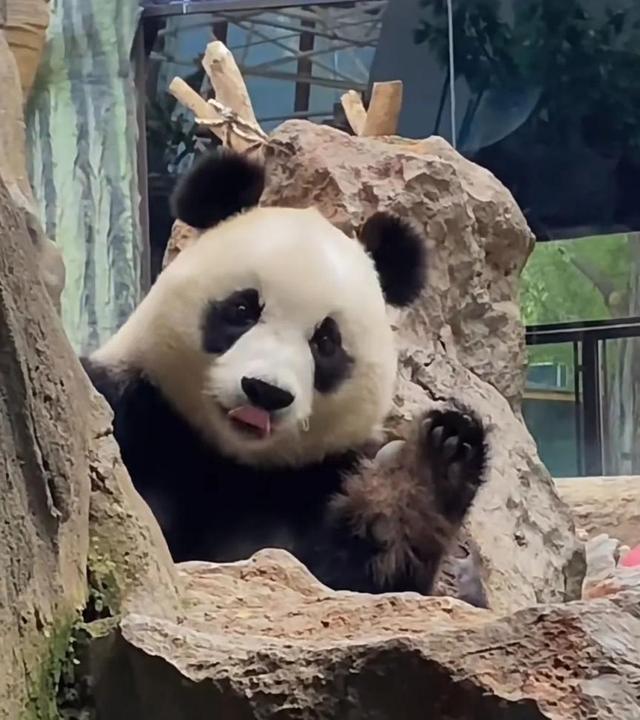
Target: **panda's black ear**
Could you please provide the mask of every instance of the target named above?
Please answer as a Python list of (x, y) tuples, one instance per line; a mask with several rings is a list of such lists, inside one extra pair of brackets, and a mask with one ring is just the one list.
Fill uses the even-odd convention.
[(382, 211), (374, 214), (366, 220), (359, 232), (359, 239), (373, 259), (379, 276), (383, 294), (387, 303), (397, 307), (404, 307), (415, 301), (426, 284), (427, 258), (426, 241), (420, 232), (410, 223), (391, 213)]
[(202, 156), (196, 160), (191, 168), (178, 182), (171, 198), (171, 209), (173, 216), (190, 226), (200, 230), (209, 228), (239, 212), (257, 205), (263, 192), (265, 181), (264, 166), (242, 155), (223, 149)]

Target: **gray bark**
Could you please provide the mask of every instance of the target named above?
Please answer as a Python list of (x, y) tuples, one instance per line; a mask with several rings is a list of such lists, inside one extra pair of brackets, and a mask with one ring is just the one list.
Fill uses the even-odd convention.
[(77, 610), (83, 605), (86, 591), (85, 572), (88, 549), (88, 520), (90, 487), (86, 423), (90, 408), (84, 379), (38, 276), (36, 253), (20, 211), (14, 206), (4, 183), (0, 180), (0, 383), (0, 585), (0, 717), (15, 719), (27, 710), (46, 718), (53, 690), (54, 678), (53, 667), (64, 655), (67, 637)]
[[(625, 338), (607, 342), (608, 349), (607, 358), (611, 358), (604, 369), (607, 386), (607, 390), (604, 400), (605, 470), (607, 474), (626, 475), (640, 473), (640, 338)], [(627, 316), (640, 316), (640, 233), (631, 233), (628, 238), (631, 260), (629, 270), (629, 289), (627, 309)]]

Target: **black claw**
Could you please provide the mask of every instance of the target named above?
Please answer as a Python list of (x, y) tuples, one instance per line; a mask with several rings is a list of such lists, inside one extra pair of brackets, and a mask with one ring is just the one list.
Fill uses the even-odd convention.
[(439, 448), (441, 444), (444, 433), (444, 426), (438, 426), (434, 427), (431, 433), (431, 444), (433, 448)]
[(456, 435), (452, 435), (445, 440), (442, 448), (442, 452), (444, 460), (448, 462), (452, 460), (455, 456), (458, 449), (459, 439)]
[(484, 478), (486, 457), (485, 432), (482, 423), (470, 411), (450, 410), (437, 410), (429, 413), (422, 425), (422, 446), (425, 451), (421, 461), (426, 462), (441, 509), (447, 517), (457, 522), (464, 516)]

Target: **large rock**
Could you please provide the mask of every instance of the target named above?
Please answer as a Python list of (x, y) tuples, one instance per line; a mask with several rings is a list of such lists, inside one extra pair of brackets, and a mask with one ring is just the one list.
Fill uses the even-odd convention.
[(561, 498), (567, 503), (573, 514), (577, 526), (590, 537), (603, 533), (607, 533), (618, 539), (623, 543), (632, 547), (640, 543), (640, 476), (617, 476), (613, 477), (556, 478), (556, 485)]
[(604, 533), (590, 539), (586, 544), (586, 554), (587, 568), (582, 590), (582, 599), (592, 599), (614, 595), (627, 590), (640, 591), (640, 567), (636, 566), (626, 567), (622, 561), (628, 549), (617, 540)]
[(97, 719), (176, 720), (217, 717), (233, 720), (364, 718), (379, 720), (438, 718), (446, 720), (547, 720), (640, 718), (640, 699), (637, 691), (640, 638), (640, 594), (632, 593), (597, 602), (535, 607), (500, 617), (450, 599), (403, 596), (360, 596), (348, 593), (334, 593), (319, 585), (293, 558), (282, 552), (266, 551), (247, 562), (224, 566), (193, 564), (182, 567), (188, 595), (188, 618), (180, 625), (141, 614), (125, 618), (117, 634), (97, 643), (93, 650), (93, 674), (98, 708)]
[(21, 211), (13, 202), (0, 175), (0, 498), (0, 717), (12, 720), (31, 710), (33, 717), (44, 717), (54, 685), (53, 669), (65, 652), (69, 629), (86, 597), (86, 565), (89, 539), (88, 522), (91, 470), (86, 450), (90, 437), (86, 424), (91, 412), (85, 395), (76, 392), (80, 382), (78, 367), (38, 277), (36, 254)]
[[(397, 138), (354, 138), (334, 129), (300, 121), (288, 121), (273, 132), (265, 149), (268, 182), (263, 199), (264, 204), (300, 207), (315, 204), (333, 222), (350, 234), (374, 210), (390, 209), (422, 226), (432, 250), (428, 287), (414, 309), (393, 315), (401, 357), (395, 404), (387, 423), (389, 440), (402, 437), (411, 419), (435, 402), (456, 399), (478, 410), (490, 428), (490, 478), (475, 504), (465, 530), (481, 556), (487, 593), (491, 606), (504, 611), (534, 603), (579, 597), (584, 564), (581, 547), (575, 540), (573, 522), (539, 456), (518, 410), (524, 382), (525, 344), (518, 303), (519, 276), (532, 247), (533, 238), (512, 196), (493, 175), (463, 158), (439, 137), (413, 143)], [(441, 591), (450, 591), (453, 569), (449, 562)]]
[[(496, 389), (481, 380), (444, 351), (436, 341), (429, 350), (402, 342), (397, 401), (389, 420), (389, 427), (399, 435), (421, 409), (452, 398), (461, 398), (481, 415), (488, 426), (490, 451), (488, 482), (479, 492), (465, 527), (466, 535), (470, 537), (482, 560), (485, 587), (490, 607), (505, 612), (540, 602), (554, 602), (578, 598), (585, 566), (582, 547), (575, 539), (570, 513), (558, 497), (551, 478), (538, 457), (535, 444), (523, 422)], [(452, 572), (450, 561), (445, 568)]]
[(90, 611), (144, 610), (175, 621), (180, 611), (177, 579), (164, 541), (125, 472), (111, 431), (111, 418), (106, 404), (90, 387), (38, 277), (38, 259), (21, 208), (17, 207), (0, 175), (0, 498), (0, 718), (11, 720), (26, 717), (53, 718), (57, 680), (73, 626), (91, 593)]
[(387, 208), (423, 227), (432, 250), (428, 287), (419, 305), (401, 318), (402, 333), (413, 335), (418, 341), (434, 338), (466, 367), (499, 390), (515, 408), (519, 407), (524, 384), (525, 344), (518, 301), (520, 273), (532, 249), (534, 239), (519, 208), (506, 188), (489, 172), (463, 158), (438, 136), (418, 142), (395, 139), (353, 137), (334, 129), (296, 120), (283, 123), (270, 137), (265, 150), (268, 182), (262, 202), (267, 205), (316, 206), (334, 223), (350, 233), (374, 211)]
[[(428, 286), (420, 301), (409, 311), (391, 313), (401, 354), (398, 384), (393, 409), (386, 424), (388, 440), (402, 438), (411, 419), (436, 402), (456, 399), (477, 408), (491, 428), (491, 479), (478, 498), (459, 544), (479, 558), (487, 596), (493, 608), (507, 610), (533, 603), (579, 598), (585, 565), (583, 548), (575, 539), (573, 522), (538, 454), (519, 412), (524, 383), (525, 343), (518, 302), (520, 273), (533, 246), (533, 237), (511, 194), (491, 173), (466, 160), (438, 136), (418, 142), (394, 138), (360, 138), (304, 121), (287, 121), (274, 131), (264, 149), (268, 180), (262, 202), (267, 205), (305, 207), (314, 204), (334, 223), (351, 234), (369, 214), (379, 209), (390, 209), (423, 227), (432, 251)], [(199, 234), (178, 222), (165, 257), (165, 265)], [(457, 564), (449, 557), (437, 590), (443, 594), (457, 594)], [(454, 548), (451, 555), (460, 555), (463, 548)]]

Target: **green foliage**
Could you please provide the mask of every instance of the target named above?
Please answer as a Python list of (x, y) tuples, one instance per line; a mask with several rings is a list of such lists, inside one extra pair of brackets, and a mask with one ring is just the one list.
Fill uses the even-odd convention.
[(56, 700), (59, 720), (92, 720), (93, 714), (89, 678), (85, 676), (82, 670), (82, 666), (89, 648), (90, 634), (85, 628), (84, 623), (78, 622), (73, 627), (59, 675)]
[(65, 618), (60, 620), (45, 633), (41, 634), (37, 641), (38, 653), (42, 660), (41, 665), (30, 674), (31, 681), (28, 690), (28, 702), (23, 716), (24, 720), (60, 720), (56, 700), (56, 689), (66, 667), (67, 659), (67, 650), (73, 627), (73, 621)]
[[(538, 88), (541, 96), (532, 115), (520, 131), (519, 141), (561, 150), (579, 139), (601, 156), (614, 156), (623, 151), (631, 159), (640, 152), (640, 3), (605, 0), (601, 4), (580, 0), (551, 0), (513, 1), (509, 21), (501, 0), (468, 0), (453, 5), (453, 29), (456, 75), (464, 77), (475, 96), (466, 111), (458, 139), (464, 139), (482, 95), (490, 89)], [(634, 271), (627, 238), (621, 235), (539, 244), (528, 262), (522, 277), (521, 301), (524, 323), (533, 324), (605, 319), (625, 313), (630, 271)], [(448, 67), (448, 25), (446, 0), (422, 0), (425, 16), (415, 35), (416, 43), (427, 43), (444, 67)], [(530, 348), (530, 362), (562, 362), (574, 368), (573, 347), (566, 344)], [(584, 267), (593, 271), (590, 278)]]
[[(164, 173), (175, 174), (182, 160), (195, 152), (197, 123), (190, 117), (190, 113), (179, 108), (176, 99), (167, 92), (157, 92), (148, 96), (146, 102), (147, 106), (146, 111), (147, 115), (146, 126), (150, 174)], [(204, 70), (200, 69), (183, 79), (193, 90), (199, 92)]]
[(538, 243), (523, 272), (521, 290), (521, 305), (523, 319), (526, 325), (586, 320), (601, 320), (610, 318), (611, 314), (606, 299), (578, 267), (574, 261), (586, 263), (606, 277), (617, 291), (626, 295), (627, 289), (630, 258), (627, 238), (623, 234), (582, 238), (577, 240)]
[[(582, 238), (577, 240), (538, 243), (523, 272), (521, 284), (521, 309), (524, 323), (528, 325), (587, 320), (604, 320), (612, 317), (609, 306), (596, 286), (578, 268), (575, 261), (585, 263), (609, 280), (614, 290), (622, 296), (627, 295), (630, 261), (628, 238), (623, 235), (612, 235)], [(566, 364), (574, 372), (573, 347), (569, 344), (540, 345), (529, 348), (529, 363), (553, 362)]]
[[(612, 138), (627, 152), (640, 152), (640, 5), (630, 1), (625, 8), (620, 2), (587, 3), (582, 0), (541, 0), (512, 2), (513, 20), (508, 23), (502, 16), (503, 3), (498, 0), (467, 0), (453, 7), (453, 29), (456, 75), (464, 77), (473, 93), (479, 96), (491, 88), (540, 88), (542, 94), (528, 128), (531, 134), (547, 145), (570, 143), (577, 132), (584, 135), (593, 149), (607, 151)], [(446, 0), (422, 0), (425, 16), (415, 35), (416, 43), (427, 43), (445, 68), (448, 64), (448, 38)]]

